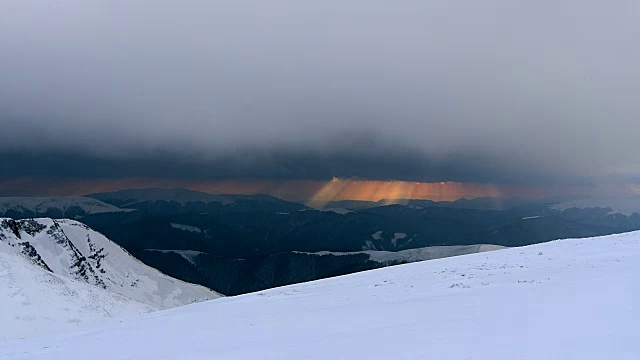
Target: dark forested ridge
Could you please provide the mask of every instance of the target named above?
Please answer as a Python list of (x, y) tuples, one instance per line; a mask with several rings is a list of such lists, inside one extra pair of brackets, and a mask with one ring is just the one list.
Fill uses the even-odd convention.
[[(175, 277), (204, 285), (226, 294), (235, 294), (374, 268), (383, 265), (370, 261), (366, 255), (320, 256), (297, 252), (356, 252), (365, 250), (396, 251), (434, 246), (485, 244), (519, 246), (559, 239), (603, 235), (640, 229), (640, 215), (611, 214), (611, 209), (572, 209), (557, 211), (540, 202), (512, 202), (499, 207), (489, 199), (468, 200), (451, 203), (441, 203), (419, 200), (390, 205), (362, 202), (347, 202), (331, 204), (350, 206), (352, 211), (341, 213), (313, 210), (304, 205), (267, 196), (214, 195), (179, 189), (170, 190), (152, 189), (88, 195), (93, 199), (131, 211), (89, 213), (75, 208), (70, 211), (72, 215), (119, 244), (143, 261)], [(21, 213), (14, 208), (4, 215), (18, 218), (40, 216), (69, 217), (69, 210), (50, 209), (41, 214), (28, 209)], [(192, 251), (194, 255), (188, 259), (175, 252), (161, 252), (155, 250)]]

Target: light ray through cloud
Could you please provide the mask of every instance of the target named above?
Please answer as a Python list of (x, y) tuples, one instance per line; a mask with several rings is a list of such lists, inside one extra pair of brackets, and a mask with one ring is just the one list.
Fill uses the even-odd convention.
[(451, 201), (463, 198), (492, 197), (499, 197), (503, 195), (499, 188), (490, 184), (468, 184), (453, 182), (428, 183), (403, 181), (379, 181), (344, 179), (333, 178), (318, 190), (306, 204), (315, 208), (323, 208), (328, 202), (343, 200), (378, 201), (382, 201), (386, 204), (392, 204), (402, 199), (424, 199), (438, 201)]
[[(182, 188), (217, 194), (265, 194), (274, 196), (285, 200), (303, 202), (313, 208), (322, 208), (329, 202), (342, 200), (381, 201), (385, 204), (393, 204), (405, 199), (419, 199), (437, 201), (453, 201), (463, 198), (495, 197), (538, 198), (573, 195), (587, 196), (603, 192), (601, 188), (581, 187), (535, 187), (453, 182), (426, 182), (394, 181), (334, 178), (328, 181), (312, 180), (217, 179), (201, 180), (175, 179), (133, 178), (113, 179), (19, 178), (0, 182), (0, 196), (40, 196), (83, 195), (93, 193), (115, 191), (123, 189), (160, 188)], [(608, 189), (605, 193), (620, 194), (640, 193), (638, 185), (631, 184), (622, 189)]]

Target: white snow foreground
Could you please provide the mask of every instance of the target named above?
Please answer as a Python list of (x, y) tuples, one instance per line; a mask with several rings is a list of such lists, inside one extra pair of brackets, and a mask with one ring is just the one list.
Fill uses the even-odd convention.
[(102, 324), (88, 331), (0, 344), (0, 359), (97, 359), (352, 359), (357, 358), (400, 359), (640, 359), (637, 325), (640, 320), (639, 296), (640, 292), (640, 232), (625, 234), (578, 240), (563, 240), (537, 245), (408, 264), (268, 290), (257, 293), (195, 304), (145, 315), (119, 323)]
[[(76, 324), (101, 318), (117, 317), (119, 313), (128, 314), (172, 307), (215, 298), (220, 295), (204, 287), (174, 279), (144, 264), (101, 234), (76, 221), (70, 220), (35, 219), (17, 220), (0, 218), (0, 244), (2, 248), (0, 263), (0, 309), (0, 339), (47, 333), (47, 321), (59, 322), (65, 319)], [(31, 332), (23, 331), (18, 335), (9, 324), (18, 320), (24, 322), (24, 328), (32, 328)], [(132, 308), (118, 303), (115, 310), (110, 303), (122, 301), (110, 299), (124, 299), (124, 303), (135, 303), (134, 311), (125, 310), (119, 311), (119, 307)], [(91, 313), (82, 309), (94, 309), (95, 316), (83, 316)], [(52, 308), (45, 306), (50, 299)], [(51, 324), (51, 330), (58, 330)], [(77, 316), (68, 313), (78, 312)]]
[(157, 310), (152, 306), (138, 302), (105, 289), (56, 275), (33, 264), (29, 259), (15, 252), (15, 249), (5, 242), (0, 241), (0, 341), (44, 334), (58, 333), (101, 322), (114, 318), (120, 318)]

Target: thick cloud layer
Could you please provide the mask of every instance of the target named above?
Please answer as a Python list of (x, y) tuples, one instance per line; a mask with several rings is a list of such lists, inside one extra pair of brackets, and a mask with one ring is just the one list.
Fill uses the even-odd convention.
[(491, 0), (366, 1), (362, 0), (301, 1), (297, 0), (135, 1), (62, 0), (53, 2), (0, 0), (0, 151), (7, 159), (0, 169), (3, 178), (23, 176), (101, 176), (327, 178), (332, 176), (433, 181), (460, 181), (506, 183), (540, 183), (587, 182), (607, 176), (635, 177), (640, 171), (640, 100), (640, 72), (636, 64), (640, 63), (640, 8), (636, 1), (550, 0), (522, 2)]

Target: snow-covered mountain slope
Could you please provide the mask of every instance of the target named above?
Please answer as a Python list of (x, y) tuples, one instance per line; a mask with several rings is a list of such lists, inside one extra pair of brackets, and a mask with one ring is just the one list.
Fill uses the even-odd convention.
[(633, 195), (635, 196), (615, 197), (598, 197), (574, 199), (552, 205), (551, 209), (562, 211), (573, 208), (582, 209), (599, 208), (606, 209), (610, 209), (609, 214), (620, 214), (628, 216), (636, 213), (640, 214), (640, 195)]
[(88, 331), (0, 344), (0, 357), (4, 359), (61, 360), (86, 359), (349, 359), (357, 358), (380, 359), (639, 359), (640, 355), (636, 328), (640, 318), (638, 299), (640, 292), (640, 232), (598, 238), (556, 241), (548, 243), (403, 265), (295, 285), (158, 312), (119, 323), (105, 324)]
[(156, 309), (152, 306), (138, 302), (105, 289), (54, 274), (36, 265), (29, 259), (20, 253), (20, 249), (0, 240), (0, 341), (38, 335), (64, 332), (115, 318), (121, 318), (147, 312)]
[(50, 216), (74, 218), (90, 214), (133, 211), (132, 210), (119, 208), (96, 199), (85, 197), (0, 197), (0, 216), (12, 216), (27, 217)]
[(504, 247), (496, 245), (481, 244), (479, 245), (446, 246), (436, 246), (412, 249), (404, 250), (396, 252), (371, 250), (356, 252), (330, 252), (326, 251), (311, 253), (307, 253), (322, 256), (330, 255), (337, 256), (342, 256), (364, 254), (369, 255), (369, 261), (377, 262), (386, 265), (390, 265), (398, 263), (423, 261), (456, 256), (471, 254), (504, 249)]
[(219, 297), (218, 294), (204, 287), (184, 282), (170, 277), (140, 262), (119, 246), (102, 235), (79, 222), (72, 220), (32, 219), (24, 220), (6, 219), (0, 219), (0, 242), (13, 246), (32, 259), (34, 263), (43, 269), (65, 277), (103, 288), (132, 299), (159, 308), (167, 308)]

